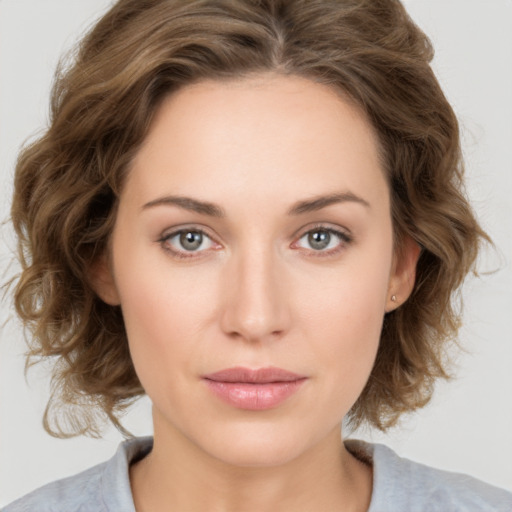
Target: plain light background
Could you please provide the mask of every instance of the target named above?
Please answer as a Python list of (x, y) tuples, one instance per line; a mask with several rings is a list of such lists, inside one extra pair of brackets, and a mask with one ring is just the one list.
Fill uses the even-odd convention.
[[(512, 491), (512, 89), (512, 0), (406, 0), (405, 4), (413, 18), (431, 38), (436, 49), (434, 67), (447, 95), (460, 119), (468, 177), (468, 191), (480, 221), (495, 241), (497, 251), (487, 251), (479, 264), (482, 271), (497, 271), (477, 279), (470, 279), (464, 289), (465, 322), (459, 337), (468, 353), (458, 355), (457, 379), (449, 384), (440, 383), (432, 402), (425, 410), (404, 420), (400, 427), (385, 435), (369, 432), (356, 432), (353, 436), (387, 443), (401, 455), (441, 468), (467, 473)], [(112, 2), (105, 0), (0, 0), (0, 220), (8, 219), (14, 161), (21, 143), (46, 125), (51, 75), (59, 57)], [(0, 506), (44, 483), (70, 475), (111, 457), (122, 437), (113, 429), (107, 430), (104, 440), (78, 438), (67, 440), (53, 439), (42, 430), (41, 417), (48, 394), (48, 378), (42, 367), (30, 372), (27, 385), (23, 373), (24, 344), (21, 325), (14, 319), (8, 295), (0, 304)], [(9, 226), (3, 226), (0, 235), (0, 282), (17, 272), (13, 262), (14, 244)], [(151, 433), (150, 404), (144, 398), (126, 417), (126, 425), (137, 435)]]

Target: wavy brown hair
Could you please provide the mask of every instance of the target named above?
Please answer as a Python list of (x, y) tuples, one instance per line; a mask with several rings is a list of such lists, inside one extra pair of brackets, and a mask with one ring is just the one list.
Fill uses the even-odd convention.
[(52, 96), (50, 127), (41, 137), (21, 152), (16, 169), (12, 218), (18, 239), (22, 270), (15, 288), (15, 308), (28, 329), (29, 363), (48, 358), (54, 361), (51, 398), (45, 413), (44, 426), (52, 435), (101, 434), (99, 418), (107, 416), (121, 430), (120, 413), (143, 392), (131, 361), (120, 308), (104, 304), (93, 291), (89, 278), (91, 266), (106, 250), (115, 220), (117, 204), (130, 163), (145, 137), (153, 117), (163, 98), (180, 88), (205, 79), (230, 79), (261, 72), (300, 76), (331, 87), (351, 98), (372, 123), (380, 141), (383, 165), (390, 183), (393, 225), (398, 251), (405, 236), (410, 236), (422, 247), (414, 289), (408, 301), (385, 317), (375, 365), (364, 390), (348, 415), (355, 426), (367, 422), (383, 430), (394, 424), (401, 413), (426, 405), (432, 393), (434, 380), (446, 376), (444, 352), (449, 341), (455, 339), (459, 321), (457, 291), (467, 273), (473, 268), (480, 240), (487, 238), (475, 220), (463, 190), (463, 173), (457, 120), (431, 69), (433, 51), (429, 40), (411, 20), (398, 0), (121, 0), (106, 13), (80, 43), (72, 63), (58, 70)]

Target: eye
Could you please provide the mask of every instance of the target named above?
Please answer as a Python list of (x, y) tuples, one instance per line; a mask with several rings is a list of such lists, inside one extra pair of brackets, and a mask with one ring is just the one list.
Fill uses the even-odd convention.
[(164, 248), (178, 257), (191, 257), (196, 253), (200, 253), (216, 246), (212, 239), (203, 231), (198, 229), (181, 229), (181, 230), (173, 232), (162, 237), (160, 241)]
[(338, 252), (340, 250), (346, 245), (351, 242), (351, 237), (347, 234), (341, 231), (336, 230), (332, 228), (322, 227), (317, 227), (306, 232), (294, 245), (299, 248), (311, 250), (317, 252), (329, 253), (330, 254)]

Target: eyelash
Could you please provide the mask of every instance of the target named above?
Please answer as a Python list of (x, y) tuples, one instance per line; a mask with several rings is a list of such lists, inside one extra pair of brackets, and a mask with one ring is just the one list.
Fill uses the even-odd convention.
[(212, 244), (216, 244), (213, 238), (203, 229), (194, 227), (190, 227), (188, 228), (182, 228), (167, 234), (164, 234), (158, 241), (164, 250), (171, 254), (174, 258), (181, 259), (199, 258), (203, 256), (204, 251), (182, 251), (174, 249), (169, 243), (170, 240), (180, 235), (188, 233), (197, 233), (211, 240)]
[(293, 243), (292, 246), (297, 244), (301, 240), (309, 234), (317, 232), (325, 232), (332, 236), (333, 235), (338, 238), (339, 242), (336, 247), (329, 250), (301, 249), (306, 251), (313, 257), (331, 257), (336, 255), (345, 249), (349, 245), (352, 243), (353, 239), (349, 233), (330, 227), (320, 224), (318, 224), (308, 229), (300, 235), (296, 242)]
[[(293, 242), (292, 247), (297, 245), (297, 243), (309, 234), (321, 231), (327, 233), (331, 236), (333, 235), (339, 239), (339, 243), (336, 247), (329, 250), (322, 250), (306, 249), (297, 247), (297, 249), (308, 253), (313, 257), (326, 257), (335, 256), (353, 241), (353, 237), (346, 232), (319, 224), (310, 228), (299, 236), (296, 242)], [(216, 244), (213, 238), (203, 229), (194, 227), (183, 228), (161, 236), (158, 241), (164, 250), (170, 253), (174, 258), (181, 259), (186, 259), (202, 257), (204, 252), (208, 249), (197, 251), (182, 251), (172, 248), (169, 243), (170, 240), (180, 235), (187, 233), (197, 233), (204, 237), (210, 239), (212, 244)]]

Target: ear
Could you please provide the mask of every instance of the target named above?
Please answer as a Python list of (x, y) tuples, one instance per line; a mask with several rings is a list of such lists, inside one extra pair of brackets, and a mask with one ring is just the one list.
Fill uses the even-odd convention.
[(393, 260), (393, 264), (388, 287), (388, 295), (386, 303), (386, 312), (390, 312), (397, 308), (406, 301), (412, 292), (415, 283), (417, 262), (421, 252), (421, 248), (410, 236), (406, 236), (400, 245), (396, 250)]
[(106, 303), (113, 306), (120, 305), (120, 299), (108, 256), (106, 252), (94, 261), (89, 270), (90, 278), (90, 285), (99, 297)]

